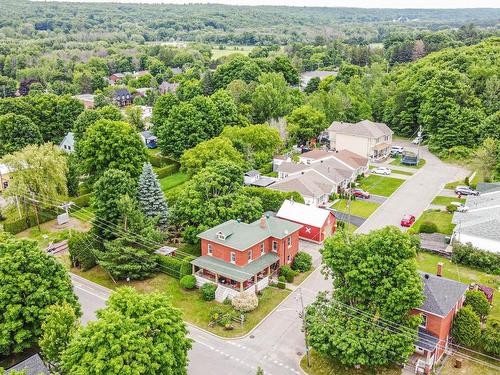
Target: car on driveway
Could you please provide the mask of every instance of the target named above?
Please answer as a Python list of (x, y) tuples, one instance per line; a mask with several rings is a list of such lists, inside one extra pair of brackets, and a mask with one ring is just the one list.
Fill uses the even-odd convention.
[(404, 147), (400, 146), (392, 146), (390, 153), (393, 156), (395, 156), (399, 154), (402, 154), (404, 150)]
[(376, 174), (385, 175), (390, 175), (391, 173), (391, 169), (387, 167), (378, 167), (374, 169), (373, 168), (372, 173)]
[(417, 145), (422, 142), (423, 138), (419, 136), (417, 136), (417, 137), (413, 139), (411, 143), (415, 145)]
[(351, 193), (356, 197), (358, 198), (369, 199), (370, 197), (370, 193), (363, 190), (364, 189), (354, 188), (356, 189), (352, 189)]
[(403, 227), (411, 227), (415, 221), (415, 216), (410, 214), (405, 214), (401, 220), (400, 226), (401, 225)]
[(469, 187), (470, 186), (463, 186), (457, 186), (455, 189), (455, 194), (460, 195), (473, 195), (478, 196), (479, 194), (479, 192)]

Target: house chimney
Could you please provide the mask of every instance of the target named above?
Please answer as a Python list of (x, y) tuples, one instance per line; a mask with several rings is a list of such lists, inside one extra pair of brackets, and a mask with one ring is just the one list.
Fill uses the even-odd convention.
[(266, 219), (265, 215), (262, 215), (261, 219), (260, 220), (260, 226), (263, 230), (264, 229), (267, 227), (266, 221)]
[(441, 263), (440, 261), (437, 265), (437, 275), (438, 277), (442, 277), (443, 265), (442, 261)]

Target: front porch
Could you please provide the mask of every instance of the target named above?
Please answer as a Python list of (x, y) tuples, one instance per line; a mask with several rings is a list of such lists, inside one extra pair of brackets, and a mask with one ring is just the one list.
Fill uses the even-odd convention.
[(439, 338), (435, 336), (428, 331), (421, 327), (419, 327), (418, 334), (418, 340), (415, 346), (415, 353), (410, 357), (408, 362), (409, 368), (413, 370), (415, 374), (429, 374), (434, 366), (436, 359), (436, 351), (438, 347), (439, 342)]
[(238, 266), (210, 256), (203, 256), (196, 259), (191, 262), (193, 269), (193, 274), (196, 278), (198, 287), (208, 282), (215, 283), (218, 287), (216, 293), (216, 300), (222, 302), (227, 298), (231, 298), (244, 291), (254, 288), (256, 293), (268, 286), (270, 277), (279, 267), (279, 258), (277, 254), (271, 253), (267, 253), (243, 267)]
[(387, 143), (379, 143), (381, 144), (376, 144), (373, 148), (372, 154), (369, 159), (376, 161), (385, 160), (390, 154), (391, 145)]

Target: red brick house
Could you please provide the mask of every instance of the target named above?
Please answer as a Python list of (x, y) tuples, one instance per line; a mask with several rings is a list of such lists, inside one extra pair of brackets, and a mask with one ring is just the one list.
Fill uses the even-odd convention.
[(230, 220), (197, 235), (201, 240), (201, 256), (191, 262), (198, 287), (207, 282), (215, 282), (218, 286), (216, 297), (217, 301), (222, 301), (226, 298), (231, 298), (240, 292), (253, 287), (257, 290), (265, 288), (268, 284), (269, 276), (282, 265), (291, 263), (298, 251), (299, 243), (299, 233), (302, 225), (267, 214), (259, 220), (249, 224), (234, 220)]
[(411, 361), (416, 366), (417, 370), (422, 369), (428, 375), (436, 362), (440, 360), (448, 347), (448, 341), (450, 337), (453, 320), (457, 312), (463, 305), (465, 298), (465, 293), (468, 289), (468, 285), (442, 277), (442, 263), (439, 263), (437, 275), (433, 275), (420, 272), (424, 288), (425, 301), (419, 309), (415, 309), (412, 313), (421, 315), (423, 319), (423, 323), (419, 328), (418, 337), (418, 341), (415, 346), (416, 352)]
[(302, 227), (299, 232), (299, 238), (317, 243), (321, 243), (335, 232), (336, 226), (336, 219), (334, 215), (331, 211), (313, 206), (299, 203), (289, 200), (285, 200), (276, 216), (302, 225)]

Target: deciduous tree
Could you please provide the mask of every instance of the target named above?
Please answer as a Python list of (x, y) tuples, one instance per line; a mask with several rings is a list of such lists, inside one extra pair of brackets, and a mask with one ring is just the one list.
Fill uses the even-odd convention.
[(29, 118), (23, 115), (17, 115), (13, 113), (11, 113), (0, 116), (0, 157), (6, 154), (21, 150), (24, 147), (31, 144), (40, 144), (43, 140), (38, 126)]
[(305, 105), (293, 110), (287, 117), (288, 124), (287, 127), (291, 141), (300, 144), (307, 144), (313, 138), (318, 137), (321, 131), (325, 130), (327, 125), (325, 115), (321, 112), (308, 105)]

